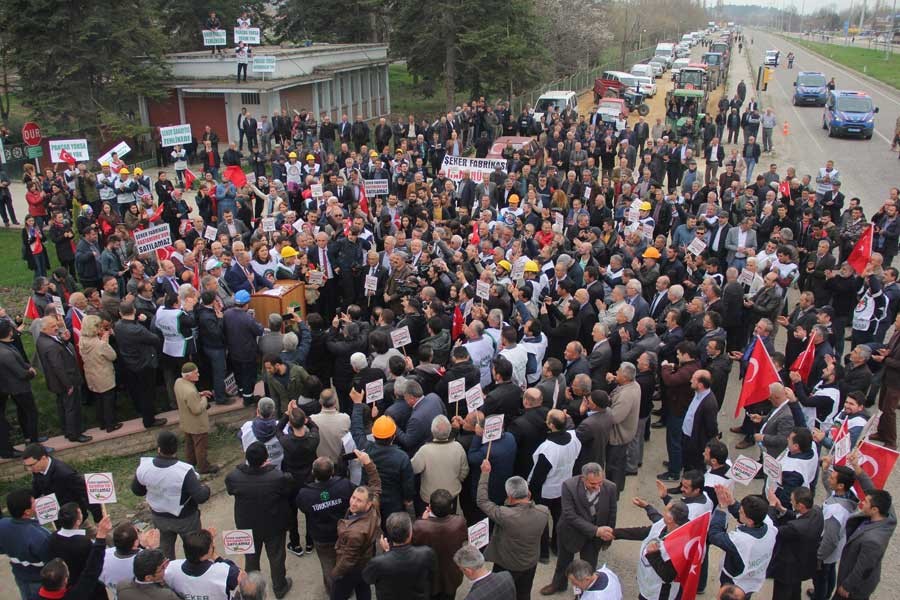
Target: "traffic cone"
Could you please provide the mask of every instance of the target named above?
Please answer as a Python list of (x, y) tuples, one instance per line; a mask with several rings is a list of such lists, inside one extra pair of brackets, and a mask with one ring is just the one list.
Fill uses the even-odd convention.
[(785, 121), (783, 125), (783, 134), (784, 136), (788, 136), (789, 134), (789, 125), (787, 121)]

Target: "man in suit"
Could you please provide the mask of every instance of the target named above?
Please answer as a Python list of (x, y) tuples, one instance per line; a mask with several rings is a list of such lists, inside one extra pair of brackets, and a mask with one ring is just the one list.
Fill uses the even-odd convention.
[(550, 356), (543, 364), (540, 382), (535, 387), (541, 392), (543, 400), (543, 406), (549, 409), (565, 405), (565, 398), (566, 384), (563, 363), (558, 359)]
[(635, 279), (631, 279), (626, 286), (626, 302), (635, 308), (633, 321), (637, 321), (650, 315), (650, 308), (648, 303), (642, 296), (642, 287), (641, 282)]
[(336, 306), (338, 287), (338, 278), (335, 269), (337, 265), (336, 248), (330, 241), (327, 233), (320, 231), (315, 236), (315, 245), (308, 249), (308, 262), (313, 267), (324, 274), (326, 280), (320, 289), (319, 311), (326, 319), (330, 319)]
[(740, 223), (738, 227), (733, 227), (729, 229), (725, 239), (726, 261), (728, 266), (735, 267), (739, 271), (743, 269), (746, 264), (746, 260), (751, 250), (755, 252), (757, 248), (757, 239), (756, 232), (752, 227), (752, 223), (749, 218), (745, 218)]
[(413, 599), (429, 599), (433, 580), (438, 575), (435, 573), (437, 558), (433, 549), (427, 546), (412, 544), (413, 532), (412, 521), (406, 512), (397, 512), (388, 516), (385, 525), (385, 537), (381, 538), (380, 544), (384, 552), (372, 558), (363, 569), (362, 576), (366, 583), (375, 585), (377, 597), (403, 597)]
[(725, 154), (724, 147), (721, 145), (718, 137), (714, 137), (706, 147), (704, 151), (704, 157), (706, 161), (705, 180), (707, 187), (711, 182), (715, 182), (718, 169), (725, 159)]
[(883, 370), (879, 404), (882, 414), (878, 424), (877, 435), (887, 448), (896, 449), (897, 445), (896, 418), (896, 409), (900, 400), (900, 313), (894, 319), (894, 333), (886, 347), (879, 350), (872, 355), (872, 359), (883, 365)]
[(89, 504), (83, 475), (61, 460), (50, 457), (46, 449), (38, 443), (28, 444), (22, 455), (23, 466), (32, 474), (32, 491), (35, 498), (55, 493), (60, 506), (70, 502), (77, 503), (85, 519), (90, 512), (96, 523), (102, 519), (102, 512), (99, 504)]
[(349, 121), (348, 116), (349, 115), (343, 114), (341, 118), (341, 122), (338, 126), (338, 132), (341, 142), (344, 143), (349, 144), (351, 140), (351, 135), (352, 125)]
[(796, 598), (801, 596), (801, 585), (804, 580), (813, 578), (816, 571), (816, 550), (822, 537), (824, 527), (823, 508), (815, 506), (812, 493), (807, 487), (797, 487), (791, 494), (792, 509), (787, 509), (774, 494), (769, 493), (770, 513), (778, 527), (775, 550), (770, 566), (769, 574), (774, 580), (773, 600)]
[(782, 383), (774, 382), (769, 385), (770, 401), (773, 407), (772, 411), (766, 416), (758, 414), (750, 415), (751, 420), (755, 423), (762, 425), (759, 433), (754, 434), (754, 441), (758, 444), (762, 444), (764, 450), (769, 456), (778, 457), (787, 446), (789, 436), (795, 426), (805, 426), (805, 419), (801, 417), (801, 424), (795, 423), (794, 412), (789, 405), (796, 402), (796, 398), (791, 391), (789, 400), (788, 391)]
[(703, 453), (707, 443), (718, 436), (717, 416), (718, 404), (711, 390), (712, 380), (711, 373), (703, 368), (694, 372), (691, 377), (691, 387), (694, 391), (694, 395), (687, 409), (682, 422), (682, 437), (681, 444), (683, 464), (685, 471), (696, 469), (703, 470), (705, 467)]
[[(364, 292), (364, 296), (367, 300), (366, 304), (362, 305), (364, 309), (374, 306), (383, 306), (383, 297), (388, 275), (387, 269), (380, 264), (379, 257), (379, 253), (373, 249), (368, 251), (366, 258), (367, 260), (367, 266), (363, 269), (362, 276), (360, 280), (363, 286)], [(366, 276), (370, 276), (375, 277), (376, 283), (376, 289), (372, 291), (365, 290), (365, 282)]]
[(591, 378), (595, 389), (607, 387), (606, 376), (610, 369), (612, 361), (612, 349), (607, 337), (608, 333), (608, 329), (605, 323), (596, 323), (592, 330), (592, 338), (594, 342), (592, 349), (588, 357)]
[(245, 136), (246, 135), (244, 126), (244, 122), (247, 117), (247, 107), (242, 107), (240, 112), (237, 118), (237, 127), (239, 134), (239, 139), (238, 150), (242, 150)]
[(732, 228), (729, 224), (729, 215), (728, 211), (723, 210), (718, 212), (716, 224), (711, 227), (709, 231), (709, 245), (707, 251), (710, 257), (718, 258), (721, 263), (727, 256), (726, 244), (728, 233)]
[(764, 287), (757, 292), (752, 299), (744, 299), (744, 307), (751, 312), (750, 318), (758, 321), (765, 318), (775, 323), (781, 309), (783, 299), (780, 294), (777, 282), (778, 276), (777, 272), (771, 270), (764, 278)]
[(654, 320), (648, 316), (639, 320), (636, 327), (636, 331), (639, 337), (633, 340), (631, 339), (630, 335), (626, 330), (622, 339), (621, 354), (621, 360), (634, 363), (641, 354), (646, 351), (658, 353), (660, 345), (660, 339), (655, 330), (657, 325)]
[(833, 223), (840, 223), (840, 219), (843, 208), (845, 198), (844, 194), (840, 191), (841, 185), (841, 181), (832, 181), (832, 190), (827, 191), (823, 196), (821, 204), (824, 211), (827, 211), (831, 216)]
[(670, 280), (668, 276), (662, 275), (655, 281), (655, 290), (654, 294), (651, 298), (649, 303), (650, 309), (649, 316), (658, 323), (663, 323), (665, 320), (666, 310), (670, 303), (668, 291), (670, 284)]
[(412, 457), (420, 447), (432, 440), (431, 427), (432, 421), (436, 416), (444, 414), (444, 406), (439, 396), (432, 394), (424, 395), (421, 386), (418, 381), (410, 380), (405, 383), (403, 390), (403, 399), (412, 411), (404, 430), (397, 428), (396, 439), (398, 445), (402, 448)]
[(81, 443), (91, 441), (92, 437), (83, 434), (84, 429), (81, 408), (82, 375), (76, 359), (75, 349), (70, 340), (70, 333), (62, 324), (62, 320), (50, 315), (40, 320), (39, 334), (36, 343), (36, 349), (46, 380), (48, 390), (56, 395), (60, 423), (68, 440)]
[(241, 251), (235, 255), (231, 266), (226, 273), (224, 278), (229, 288), (235, 294), (239, 291), (244, 290), (251, 294), (262, 288), (272, 288), (274, 283), (256, 273), (250, 266), (251, 257), (249, 252)]
[(454, 555), (453, 560), (468, 580), (472, 582), (469, 593), (465, 596), (465, 600), (490, 600), (511, 599), (516, 597), (516, 588), (513, 577), (508, 571), (493, 572), (485, 566), (485, 559), (481, 552), (471, 544), (465, 543)]
[(826, 271), (837, 270), (836, 259), (832, 252), (831, 244), (828, 240), (824, 239), (818, 242), (815, 254), (807, 255), (807, 264), (801, 267), (805, 272), (806, 288), (813, 293), (816, 307), (822, 307), (830, 303), (831, 294), (827, 287)]
[(249, 151), (255, 151), (258, 147), (258, 125), (257, 121), (249, 111), (245, 116), (242, 126), (244, 135), (247, 141)]
[(561, 501), (562, 509), (560, 521), (557, 525), (557, 561), (552, 581), (540, 590), (541, 595), (552, 595), (566, 590), (567, 586), (566, 570), (576, 554), (596, 568), (599, 551), (609, 543), (600, 540), (600, 528), (605, 527), (615, 527), (617, 511), (617, 492), (615, 484), (605, 479), (603, 467), (596, 463), (586, 463), (581, 470), (581, 474), (563, 481)]
[(635, 123), (633, 131), (638, 153), (643, 154), (644, 148), (645, 145), (650, 136), (650, 130), (649, 126), (645, 121), (643, 116), (640, 116), (637, 123)]

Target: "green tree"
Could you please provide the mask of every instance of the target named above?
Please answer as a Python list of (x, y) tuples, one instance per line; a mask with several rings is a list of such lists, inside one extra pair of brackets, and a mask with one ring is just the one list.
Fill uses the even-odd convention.
[(159, 17), (162, 28), (168, 35), (174, 48), (170, 48), (169, 51), (182, 51), (203, 49), (202, 30), (210, 12), (215, 12), (221, 23), (222, 28), (228, 32), (229, 46), (233, 43), (232, 31), (236, 24), (237, 19), (243, 11), (248, 13), (253, 27), (260, 27), (262, 36), (271, 38), (273, 21), (266, 9), (268, 3), (264, 0), (243, 0), (239, 3), (235, 2), (223, 2), (219, 0), (155, 0), (156, 6), (154, 11)]
[(132, 116), (137, 110), (136, 97), (159, 98), (165, 94), (164, 83), (169, 75), (161, 56), (168, 40), (154, 18), (150, 6), (140, 0), (125, 0), (113, 7), (101, 0), (4, 0), (0, 18), (0, 28), (9, 42), (9, 63), (18, 76), (22, 100), (49, 134), (87, 132), (105, 139), (109, 136), (136, 135), (144, 130)]
[(331, 0), (283, 0), (278, 3), (274, 26), (275, 35), (282, 41), (301, 42), (308, 39), (314, 42), (345, 43), (366, 43), (384, 41), (384, 34), (387, 30), (386, 17), (390, 9), (390, 3), (373, 0), (346, 0), (339, 2)]

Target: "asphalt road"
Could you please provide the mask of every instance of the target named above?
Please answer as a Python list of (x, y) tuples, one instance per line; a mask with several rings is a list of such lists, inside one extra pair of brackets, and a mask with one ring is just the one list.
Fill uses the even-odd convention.
[[(809, 174), (814, 176), (827, 160), (834, 160), (836, 168), (840, 171), (843, 184), (842, 190), (847, 197), (859, 196), (867, 215), (873, 214), (887, 197), (889, 188), (900, 183), (896, 176), (898, 165), (897, 154), (889, 150), (895, 122), (900, 110), (900, 93), (890, 87), (875, 83), (869, 79), (809, 52), (803, 47), (779, 37), (758, 30), (747, 33), (746, 37), (754, 36), (755, 44), (744, 48), (750, 54), (754, 69), (760, 65), (766, 49), (780, 49), (783, 57), (792, 50), (796, 56), (793, 70), (787, 69), (786, 60), (776, 70), (774, 80), (770, 81), (767, 92), (761, 92), (761, 109), (772, 106), (778, 118), (779, 126), (774, 135), (775, 155), (772, 160), (781, 166), (796, 165), (798, 175)], [(834, 76), (838, 89), (863, 91), (869, 94), (880, 111), (875, 118), (875, 134), (871, 140), (852, 138), (829, 138), (822, 126), (824, 108), (808, 106), (793, 107), (791, 100), (796, 73), (801, 70), (820, 71), (830, 78)], [(786, 119), (789, 124), (790, 135), (784, 137), (780, 129)], [(770, 161), (765, 155), (761, 161), (764, 169)]]

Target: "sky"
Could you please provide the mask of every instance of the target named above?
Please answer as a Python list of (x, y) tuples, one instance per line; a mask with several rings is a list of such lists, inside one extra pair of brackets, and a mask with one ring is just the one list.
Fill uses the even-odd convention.
[[(724, 4), (741, 5), (750, 5), (754, 4), (762, 6), (773, 6), (777, 7), (795, 5), (799, 11), (804, 4), (804, 0), (783, 0), (785, 4), (782, 4), (782, 0), (724, 0)], [(861, 0), (805, 0), (805, 10), (808, 13), (822, 6), (834, 5), (839, 10), (845, 10), (850, 7), (851, 3), (855, 6), (859, 6)], [(866, 0), (867, 7), (874, 8), (877, 0)], [(882, 0), (882, 6), (889, 2), (892, 5), (893, 0)], [(708, 0), (708, 5), (712, 3), (712, 0)]]

